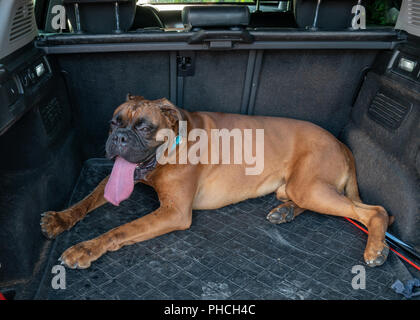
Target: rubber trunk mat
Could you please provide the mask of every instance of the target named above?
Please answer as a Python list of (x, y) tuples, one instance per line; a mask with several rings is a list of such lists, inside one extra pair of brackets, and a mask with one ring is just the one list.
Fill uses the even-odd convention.
[[(366, 268), (366, 289), (352, 289), (352, 266), (365, 264), (362, 259), (367, 236), (343, 219), (307, 212), (289, 223), (274, 226), (265, 218), (268, 212), (279, 203), (273, 194), (232, 205), (216, 210), (194, 212), (192, 225), (189, 230), (173, 232), (148, 241), (124, 247), (114, 252), (109, 252), (93, 263), (89, 269), (81, 270), (66, 269), (66, 289), (52, 289), (51, 282), (54, 275), (51, 270), (64, 250), (77, 243), (96, 237), (109, 230), (149, 213), (158, 207), (159, 203), (153, 188), (138, 183), (131, 197), (118, 207), (107, 204), (95, 210), (73, 228), (56, 239), (51, 252), (44, 276), (36, 294), (35, 299), (401, 299), (389, 286), (401, 276), (393, 265), (400, 263), (392, 252), (384, 265), (376, 268)], [(86, 162), (72, 197), (72, 203), (82, 199), (111, 171), (111, 163), (102, 159), (91, 159)]]

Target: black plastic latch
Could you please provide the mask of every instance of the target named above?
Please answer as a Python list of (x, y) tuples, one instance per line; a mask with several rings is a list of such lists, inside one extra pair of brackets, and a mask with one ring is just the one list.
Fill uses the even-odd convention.
[(177, 74), (182, 77), (193, 76), (195, 72), (195, 52), (193, 51), (186, 51), (184, 52), (180, 52), (177, 56)]

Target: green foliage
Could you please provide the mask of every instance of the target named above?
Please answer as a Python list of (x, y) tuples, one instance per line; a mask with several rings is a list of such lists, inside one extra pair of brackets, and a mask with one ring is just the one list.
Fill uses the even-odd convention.
[(376, 25), (393, 25), (394, 23), (393, 21), (389, 21), (389, 17), (388, 13), (390, 9), (394, 7), (399, 10), (401, 5), (401, 0), (368, 0), (365, 4), (367, 11), (367, 24)]

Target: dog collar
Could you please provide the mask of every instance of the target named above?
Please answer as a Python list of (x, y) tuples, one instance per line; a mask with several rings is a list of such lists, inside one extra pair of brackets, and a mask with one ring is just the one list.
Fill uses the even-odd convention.
[(155, 156), (152, 156), (152, 157), (147, 160), (146, 160), (139, 164), (137, 164), (136, 169), (134, 173), (134, 180), (137, 181), (144, 179), (145, 179), (146, 175), (153, 170), (154, 170), (157, 164), (157, 161)]

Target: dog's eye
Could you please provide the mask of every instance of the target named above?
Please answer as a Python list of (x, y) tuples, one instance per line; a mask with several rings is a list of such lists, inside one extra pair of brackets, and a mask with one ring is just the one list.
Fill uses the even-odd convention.
[(142, 126), (144, 127), (137, 127), (137, 128), (139, 131), (147, 133), (151, 131), (151, 128), (146, 126)]
[(137, 132), (145, 134), (148, 134), (155, 130), (155, 126), (148, 121), (146, 120), (141, 120), (134, 124), (134, 126), (133, 126)]
[(113, 126), (119, 126), (121, 125), (121, 121), (118, 119), (113, 119), (110, 121), (110, 125)]

